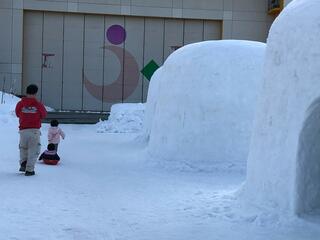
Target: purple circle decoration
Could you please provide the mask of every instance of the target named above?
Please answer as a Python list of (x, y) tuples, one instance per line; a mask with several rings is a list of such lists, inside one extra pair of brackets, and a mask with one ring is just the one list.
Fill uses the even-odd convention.
[(108, 28), (106, 33), (106, 37), (111, 44), (117, 45), (121, 44), (125, 41), (126, 37), (126, 32), (124, 28), (122, 26), (118, 25), (113, 25)]

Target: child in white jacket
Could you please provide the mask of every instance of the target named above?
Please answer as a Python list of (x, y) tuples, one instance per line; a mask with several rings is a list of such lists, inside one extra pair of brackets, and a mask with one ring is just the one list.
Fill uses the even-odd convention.
[(52, 120), (50, 124), (51, 125), (48, 130), (48, 141), (49, 145), (51, 143), (55, 145), (55, 149), (57, 152), (58, 148), (58, 144), (60, 143), (60, 138), (61, 136), (63, 140), (65, 137), (65, 133), (58, 127), (59, 123), (58, 120)]

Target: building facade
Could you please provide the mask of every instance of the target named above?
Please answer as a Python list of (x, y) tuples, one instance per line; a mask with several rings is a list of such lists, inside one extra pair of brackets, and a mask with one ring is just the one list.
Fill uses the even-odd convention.
[(120, 102), (144, 102), (146, 98), (150, 77), (157, 67), (161, 66), (167, 57), (178, 48), (190, 43), (208, 40), (229, 39), (240, 39), (253, 40), (265, 42), (274, 17), (267, 14), (268, 6), (268, 0), (0, 0), (0, 86), (3, 90), (17, 94), (22, 94), (25, 87), (32, 82), (40, 86), (39, 96), (45, 104), (59, 110), (75, 110), (108, 111), (112, 104)]
[(289, 3), (293, 1), (291, 0), (284, 0), (285, 5), (289, 4)]

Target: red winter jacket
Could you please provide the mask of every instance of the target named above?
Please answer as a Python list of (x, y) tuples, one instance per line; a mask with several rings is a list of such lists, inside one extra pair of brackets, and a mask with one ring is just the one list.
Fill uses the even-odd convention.
[(46, 117), (47, 112), (44, 106), (41, 102), (37, 101), (37, 99), (28, 97), (24, 97), (18, 103), (15, 110), (16, 114), (19, 119), (19, 128), (20, 130), (25, 129), (35, 128), (39, 129), (41, 126), (41, 120)]

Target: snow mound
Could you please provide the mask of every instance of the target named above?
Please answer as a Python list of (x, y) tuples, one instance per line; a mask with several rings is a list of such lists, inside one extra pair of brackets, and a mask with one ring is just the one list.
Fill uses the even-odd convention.
[(17, 118), (15, 114), (15, 107), (17, 103), (20, 99), (17, 97), (13, 95), (6, 93), (0, 91), (0, 97), (2, 100), (2, 104), (0, 101), (0, 124), (8, 124), (12, 123), (17, 124), (18, 119)]
[(265, 47), (264, 43), (248, 41), (225, 40), (223, 41), (210, 41), (192, 44), (186, 46), (174, 52), (157, 72), (151, 81), (150, 92), (147, 100), (145, 133), (150, 134), (149, 138), (148, 153), (156, 162), (171, 162), (167, 165), (196, 170), (205, 170), (218, 168), (228, 168), (234, 166), (245, 168), (245, 163), (249, 149), (249, 142), (257, 99), (262, 85), (262, 75)]
[(149, 86), (148, 90), (147, 101), (145, 104), (145, 113), (143, 122), (143, 126), (142, 135), (144, 139), (149, 140), (149, 138), (151, 130), (157, 102), (159, 91), (159, 87), (163, 69), (163, 67), (160, 67), (152, 76)]
[(97, 123), (97, 128), (98, 126), (97, 132), (102, 133), (127, 133), (140, 132), (142, 129), (142, 121), (143, 123), (145, 105), (141, 103), (124, 103), (122, 104), (116, 104), (112, 105), (110, 115), (108, 120)]
[(320, 60), (320, 0), (297, 0), (290, 3), (275, 21), (270, 30), (267, 44), (264, 83), (261, 101), (258, 108), (252, 142), (248, 162), (248, 173), (246, 185), (244, 191), (246, 197), (249, 202), (255, 201), (257, 204), (274, 206), (283, 213), (295, 213), (299, 214), (315, 212), (320, 208), (320, 83), (320, 70), (319, 66)]

